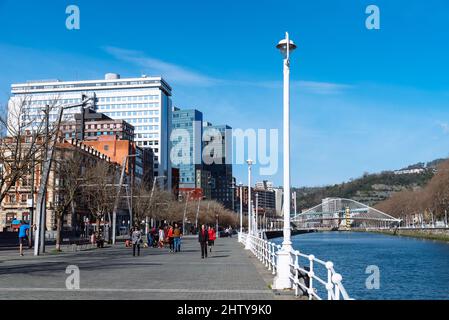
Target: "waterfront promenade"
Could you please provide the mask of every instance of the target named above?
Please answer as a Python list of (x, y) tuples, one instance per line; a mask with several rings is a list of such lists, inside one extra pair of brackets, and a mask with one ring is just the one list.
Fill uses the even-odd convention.
[[(56, 254), (48, 253), (42, 256), (34, 257), (31, 250), (27, 250), (24, 257), (20, 257), (17, 250), (0, 250), (0, 299), (160, 299), (164, 300), (189, 299), (225, 299), (248, 300), (254, 299), (269, 300), (279, 298), (283, 299), (287, 298), (275, 294), (268, 286), (272, 278), (255, 257), (238, 243), (237, 237), (217, 239), (215, 246), (207, 259), (201, 259), (199, 246), (196, 237), (183, 238), (182, 252), (170, 253), (168, 249), (142, 248), (140, 257), (132, 257), (132, 248), (125, 248), (123, 242), (107, 248)], [(80, 290), (66, 290), (66, 280), (69, 275), (64, 272), (69, 265), (76, 265), (80, 271)]]

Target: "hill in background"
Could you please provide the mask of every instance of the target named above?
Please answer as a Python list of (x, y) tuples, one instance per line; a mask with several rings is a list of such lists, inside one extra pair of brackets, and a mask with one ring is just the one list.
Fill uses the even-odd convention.
[(373, 206), (391, 197), (392, 193), (403, 191), (416, 191), (422, 189), (433, 177), (437, 166), (448, 159), (438, 159), (427, 163), (417, 163), (396, 171), (386, 171), (375, 174), (365, 174), (361, 177), (356, 179), (352, 179), (348, 182), (332, 185), (320, 187), (313, 187), (293, 188), (297, 195), (298, 213), (302, 210), (310, 208), (321, 203), (322, 199), (329, 197), (349, 198), (363, 203), (370, 206)]

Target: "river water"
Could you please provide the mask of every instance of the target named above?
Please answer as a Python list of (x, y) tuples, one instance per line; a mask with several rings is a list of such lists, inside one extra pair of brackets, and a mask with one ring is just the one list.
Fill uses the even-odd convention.
[[(312, 254), (321, 260), (333, 262), (335, 270), (343, 276), (343, 285), (351, 298), (376, 300), (381, 299), (449, 299), (449, 243), (403, 237), (399, 237), (370, 233), (348, 232), (319, 232), (299, 235), (292, 237), (293, 247), (305, 254)], [(366, 273), (368, 266), (377, 266), (379, 271), (379, 289), (368, 289), (366, 283), (368, 277), (374, 273)], [(325, 268), (320, 271), (317, 267), (316, 272), (321, 276), (325, 276)], [(277, 243), (282, 243), (280, 238), (272, 240)], [(376, 284), (370, 279), (369, 284)]]

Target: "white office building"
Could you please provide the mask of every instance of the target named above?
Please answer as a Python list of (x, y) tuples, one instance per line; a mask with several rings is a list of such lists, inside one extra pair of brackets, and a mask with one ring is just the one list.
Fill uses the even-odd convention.
[[(171, 87), (160, 77), (121, 78), (118, 74), (109, 73), (101, 80), (65, 81), (55, 80), (29, 81), (25, 83), (12, 84), (11, 89), (12, 96), (8, 105), (9, 113), (25, 99), (29, 101), (27, 105), (30, 114), (38, 114), (46, 105), (56, 101), (60, 104), (73, 104), (81, 101), (82, 94), (95, 98), (94, 110), (101, 112), (114, 119), (123, 119), (135, 127), (135, 140), (138, 146), (153, 149), (155, 156), (154, 162), (155, 176), (166, 176), (166, 186), (171, 189), (171, 163), (169, 157), (169, 140), (171, 129), (172, 114)], [(80, 113), (79, 108), (64, 110), (65, 119), (70, 119), (74, 113)], [(57, 120), (58, 107), (50, 110), (50, 122)], [(106, 133), (108, 128), (104, 128)]]

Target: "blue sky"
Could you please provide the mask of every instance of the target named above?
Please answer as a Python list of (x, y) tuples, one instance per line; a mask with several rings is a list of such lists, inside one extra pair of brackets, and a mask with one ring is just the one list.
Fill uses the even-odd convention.
[[(296, 186), (312, 186), (336, 183), (360, 176), (364, 173), (400, 168), (409, 164), (449, 156), (449, 36), (448, 25), (449, 3), (444, 0), (387, 1), (325, 0), (307, 1), (219, 1), (18, 1), (0, 0), (0, 102), (6, 102), (10, 84), (31, 79), (57, 78), (67, 80), (102, 78), (105, 72), (117, 72), (123, 76), (162, 75), (173, 86), (173, 103), (182, 108), (197, 108), (203, 112), (206, 120), (218, 124), (227, 124), (235, 128), (282, 128), (282, 59), (274, 47), (287, 30), (299, 47), (292, 55), (291, 133), (292, 184)], [(380, 7), (381, 30), (365, 29), (365, 9), (370, 3)], [(81, 13), (81, 30), (67, 30), (65, 8), (71, 4), (79, 5)], [(256, 165), (255, 180), (266, 179), (282, 184), (282, 157), (275, 176), (259, 177)], [(234, 171), (238, 181), (246, 181), (246, 165), (235, 165)]]

